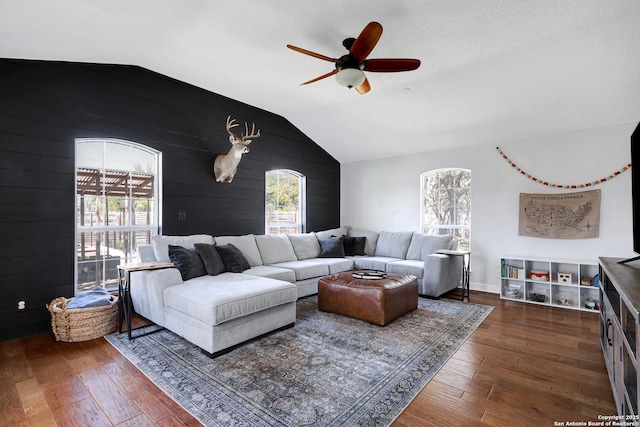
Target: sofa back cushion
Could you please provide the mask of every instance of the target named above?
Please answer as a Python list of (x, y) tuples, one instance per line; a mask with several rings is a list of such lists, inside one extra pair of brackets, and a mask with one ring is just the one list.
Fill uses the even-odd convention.
[(390, 232), (382, 231), (379, 235), (376, 247), (375, 256), (381, 256), (405, 259), (411, 240), (413, 232)]
[(195, 243), (200, 243), (213, 244), (213, 237), (209, 235), (199, 234), (198, 235), (178, 236), (171, 236), (157, 235), (152, 237), (152, 245), (156, 260), (160, 262), (171, 262), (169, 256), (168, 247), (170, 244), (174, 246), (180, 246), (189, 249), (194, 249)]
[(449, 249), (453, 240), (453, 236), (449, 234), (445, 235), (428, 235), (417, 232), (413, 234), (410, 245), (407, 252), (406, 259), (411, 260), (426, 260), (427, 256), (434, 253), (438, 250), (443, 249)]
[(216, 245), (232, 244), (243, 254), (251, 267), (263, 265), (263, 263), (255, 238), (254, 234), (247, 234), (249, 235), (235, 236), (219, 236), (215, 237), (215, 241)]
[(317, 239), (320, 240), (324, 240), (328, 239), (332, 237), (338, 237), (343, 235), (347, 235), (348, 231), (348, 227), (340, 227), (338, 228), (331, 229), (315, 232)]
[(364, 251), (365, 255), (374, 256), (376, 252), (376, 247), (379, 236), (379, 233), (374, 231), (355, 229), (349, 229), (348, 234), (349, 237), (365, 237), (365, 246)]
[(287, 236), (291, 243), (298, 260), (303, 260), (318, 257), (321, 251), (320, 245), (315, 233), (300, 234), (291, 234)]
[(283, 262), (293, 261), (297, 260), (296, 254), (290, 240), (284, 235), (256, 235), (255, 238), (263, 263), (267, 265)]

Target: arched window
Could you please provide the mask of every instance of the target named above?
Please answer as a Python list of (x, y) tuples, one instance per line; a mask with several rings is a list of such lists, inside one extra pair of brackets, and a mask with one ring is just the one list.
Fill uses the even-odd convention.
[(159, 208), (160, 152), (136, 143), (113, 139), (76, 139), (76, 292), (92, 289), (95, 285), (112, 289), (117, 287), (117, 265), (133, 262), (139, 245), (150, 243), (152, 236), (158, 233), (160, 222)]
[(306, 216), (305, 208), (306, 202), (306, 193), (305, 176), (295, 171), (285, 169), (266, 171), (265, 178), (266, 185), (265, 192), (265, 234), (293, 234), (303, 232), (305, 228)]
[(440, 169), (427, 172), (421, 175), (421, 231), (426, 234), (452, 234), (458, 242), (458, 248), (468, 250), (470, 246), (471, 192), (471, 171), (467, 169), (452, 169)]

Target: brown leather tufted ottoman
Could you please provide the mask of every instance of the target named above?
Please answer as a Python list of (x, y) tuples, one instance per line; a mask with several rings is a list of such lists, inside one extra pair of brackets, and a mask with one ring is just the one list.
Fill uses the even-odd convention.
[(331, 312), (366, 321), (383, 327), (403, 315), (417, 308), (418, 304), (418, 283), (415, 276), (390, 274), (384, 279), (358, 279), (353, 277), (351, 271), (338, 274), (326, 276), (320, 279), (318, 283), (318, 304), (321, 311)]

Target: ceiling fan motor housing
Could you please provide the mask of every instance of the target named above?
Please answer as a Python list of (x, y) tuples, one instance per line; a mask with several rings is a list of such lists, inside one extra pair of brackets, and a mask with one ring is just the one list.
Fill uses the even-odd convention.
[(364, 62), (360, 63), (356, 58), (348, 54), (346, 54), (339, 58), (335, 63), (335, 67), (338, 71), (344, 69), (350, 68), (363, 70), (364, 66)]

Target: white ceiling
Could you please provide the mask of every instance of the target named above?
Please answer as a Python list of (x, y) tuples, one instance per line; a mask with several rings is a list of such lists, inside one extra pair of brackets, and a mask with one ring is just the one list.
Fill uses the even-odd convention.
[[(346, 162), (486, 143), (496, 143), (531, 136), (640, 120), (640, 1), (636, 0), (316, 0), (0, 0), (0, 57), (116, 63), (138, 65), (284, 116), (340, 162)], [(286, 49), (288, 43), (332, 57), (344, 55), (343, 38), (356, 37), (369, 21), (380, 21), (385, 31), (369, 58), (401, 57), (418, 58), (423, 62), (419, 70), (401, 73), (367, 73), (372, 89), (366, 96), (338, 85), (332, 77), (303, 87), (298, 84), (333, 70), (333, 64)]]

